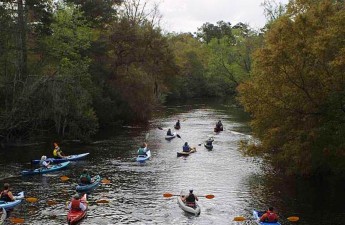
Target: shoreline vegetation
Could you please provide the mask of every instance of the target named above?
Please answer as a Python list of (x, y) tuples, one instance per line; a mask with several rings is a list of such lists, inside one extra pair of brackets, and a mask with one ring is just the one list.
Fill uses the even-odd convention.
[[(165, 33), (160, 26), (159, 4), (151, 8), (139, 1), (103, 1), (95, 3), (67, 0), (49, 4), (43, 0), (34, 3), (20, 1), (0, 4), (1, 19), (0, 45), (0, 143), (13, 144), (31, 140), (38, 143), (34, 137), (54, 137), (61, 140), (78, 140), (86, 142), (104, 128), (115, 125), (147, 122), (156, 108), (174, 99), (207, 98), (224, 98), (237, 97), (239, 103), (252, 117), (253, 136), (261, 141), (257, 143), (247, 143), (242, 146), (247, 154), (262, 156), (276, 168), (288, 174), (296, 174), (308, 176), (312, 174), (335, 174), (345, 177), (345, 114), (343, 70), (345, 65), (344, 54), (344, 35), (343, 22), (345, 18), (343, 1), (322, 0), (318, 1), (290, 1), (286, 6), (266, 0), (263, 4), (268, 23), (261, 30), (255, 30), (245, 23), (232, 24), (221, 20), (214, 24), (206, 22), (194, 33)], [(139, 15), (134, 9), (141, 9)]]

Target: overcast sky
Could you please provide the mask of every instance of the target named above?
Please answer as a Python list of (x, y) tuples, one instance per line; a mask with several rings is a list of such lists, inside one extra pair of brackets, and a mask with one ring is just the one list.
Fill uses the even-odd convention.
[[(260, 5), (265, 0), (161, 0), (159, 10), (163, 17), (161, 23), (164, 30), (171, 32), (173, 31), (178, 32), (189, 32), (193, 33), (197, 31), (197, 29), (207, 22), (214, 24), (218, 21), (222, 20), (226, 22), (229, 22), (234, 25), (239, 22), (248, 23), (253, 28), (262, 28), (265, 24), (264, 8)], [(289, 0), (276, 0), (276, 2), (280, 2), (286, 4)]]

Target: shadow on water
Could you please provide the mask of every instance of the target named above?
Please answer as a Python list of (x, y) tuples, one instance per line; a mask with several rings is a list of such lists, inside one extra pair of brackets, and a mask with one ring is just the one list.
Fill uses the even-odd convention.
[[(65, 224), (67, 212), (65, 204), (75, 192), (75, 187), (80, 173), (85, 167), (93, 174), (98, 174), (111, 181), (111, 184), (101, 185), (89, 197), (89, 215), (81, 224), (196, 224), (200, 225), (245, 224), (232, 221), (234, 217), (241, 215), (251, 220), (252, 209), (263, 209), (270, 205), (274, 206), (279, 213), (283, 225), (291, 224), (285, 217), (296, 215), (301, 218), (298, 224), (307, 225), (337, 225), (344, 224), (344, 185), (333, 181), (318, 183), (314, 183), (271, 173), (261, 167), (267, 167), (259, 158), (245, 157), (238, 151), (238, 140), (250, 138), (249, 116), (232, 101), (218, 101), (207, 99), (199, 99), (191, 101), (170, 103), (156, 111), (154, 116), (148, 125), (132, 125), (104, 131), (94, 138), (93, 144), (83, 145), (66, 143), (59, 145), (66, 154), (91, 153), (86, 159), (71, 164), (68, 169), (49, 174), (25, 177), (19, 175), (21, 170), (31, 167), (30, 160), (39, 158), (43, 154), (51, 156), (52, 144), (7, 149), (0, 153), (0, 185), (9, 181), (14, 193), (24, 190), (27, 197), (37, 197), (39, 202), (33, 203), (25, 202), (13, 210), (12, 216), (25, 219), (25, 224)], [(200, 198), (201, 215), (197, 217), (186, 214), (178, 207), (176, 197), (165, 198), (161, 195), (166, 192), (176, 194), (192, 188), (198, 196), (210, 194), (216, 195), (214, 199)], [(136, 163), (134, 159), (139, 145), (144, 141), (147, 133), (150, 133), (147, 141), (152, 154), (152, 159), (145, 163)], [(176, 132), (182, 137), (167, 141), (164, 137), (168, 128), (172, 128), (178, 118), (181, 122), (181, 129)], [(176, 152), (181, 151), (184, 141), (197, 148), (197, 152), (187, 157), (176, 157)], [(213, 150), (209, 151), (201, 145), (208, 137), (214, 137)], [(213, 129), (218, 119), (223, 121), (225, 131), (214, 134)], [(66, 182), (62, 182), (59, 177), (63, 175), (71, 178)], [(95, 203), (101, 199), (107, 199), (110, 203), (100, 204)], [(48, 204), (47, 200), (56, 201), (53, 205)]]

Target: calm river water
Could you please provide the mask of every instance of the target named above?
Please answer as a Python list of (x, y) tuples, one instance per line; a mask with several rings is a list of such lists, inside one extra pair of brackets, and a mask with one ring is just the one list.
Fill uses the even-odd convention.
[[(87, 218), (83, 220), (81, 224), (192, 224), (198, 225), (247, 224), (255, 224), (251, 221), (252, 209), (263, 209), (273, 205), (279, 213), (282, 225), (291, 224), (286, 218), (290, 216), (300, 216), (299, 225), (345, 225), (344, 183), (334, 181), (308, 182), (286, 177), (276, 174), (258, 158), (244, 157), (238, 150), (238, 140), (251, 138), (248, 123), (249, 118), (241, 109), (230, 103), (199, 101), (189, 103), (179, 103), (171, 104), (158, 111), (154, 119), (146, 126), (126, 126), (120, 130), (106, 132), (96, 139), (97, 144), (83, 145), (60, 143), (61, 148), (66, 154), (91, 153), (85, 160), (73, 163), (68, 169), (51, 174), (23, 177), (19, 175), (21, 170), (31, 167), (30, 160), (39, 158), (43, 154), (51, 156), (53, 145), (49, 143), (33, 147), (24, 147), (7, 149), (0, 151), (0, 185), (7, 181), (11, 184), (13, 192), (25, 191), (26, 196), (39, 198), (37, 203), (24, 202), (13, 211), (11, 217), (24, 218), (26, 224), (66, 224), (66, 203), (74, 193), (75, 183), (83, 168), (87, 168), (94, 175), (98, 174), (110, 180), (111, 184), (99, 186), (89, 197), (90, 205)], [(194, 188), (194, 193), (200, 196), (210, 194), (216, 195), (214, 199), (200, 198), (201, 215), (197, 217), (186, 214), (177, 205), (176, 197), (164, 198), (163, 193), (179, 194), (181, 190), (187, 191)], [(152, 154), (152, 159), (146, 163), (138, 164), (134, 159), (138, 147), (144, 140), (147, 133), (149, 133), (148, 144)], [(181, 122), (181, 129), (176, 132), (182, 137), (168, 141), (164, 139), (167, 129), (172, 127), (179, 118)], [(181, 150), (185, 140), (198, 151), (186, 158), (176, 157), (176, 152)], [(209, 137), (214, 137), (214, 148), (211, 152), (199, 145)], [(217, 134), (212, 131), (218, 119), (222, 120), (225, 130)], [(250, 220), (243, 222), (233, 222), (234, 216), (244, 216)], [(62, 182), (59, 178), (63, 175), (70, 177), (70, 181)], [(110, 200), (107, 204), (94, 203), (100, 199)], [(58, 204), (48, 205), (46, 200), (53, 200)], [(161, 126), (164, 130), (156, 129)]]

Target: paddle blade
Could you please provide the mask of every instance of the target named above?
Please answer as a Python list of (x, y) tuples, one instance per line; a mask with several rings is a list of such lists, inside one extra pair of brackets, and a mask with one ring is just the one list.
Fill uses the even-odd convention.
[(102, 184), (110, 184), (112, 182), (110, 180), (103, 178), (105, 179), (102, 179), (101, 183), (102, 181)]
[(10, 218), (10, 220), (11, 222), (16, 224), (19, 223), (21, 224), (24, 223), (24, 219), (22, 218)]
[(233, 221), (245, 221), (246, 219), (245, 218), (241, 216), (236, 216), (238, 217), (234, 217)]
[(101, 203), (109, 203), (109, 200), (103, 199), (99, 199), (101, 200), (97, 200), (96, 203), (100, 204)]
[(180, 138), (182, 137), (178, 134), (175, 135), (179, 138)]
[(33, 197), (30, 197), (26, 198), (26, 201), (32, 203), (34, 203), (38, 201), (38, 199)]
[(161, 127), (156, 127), (160, 130), (163, 130), (163, 128)]
[(68, 181), (70, 178), (66, 176), (61, 176), (60, 178), (62, 182)]
[(299, 217), (295, 216), (290, 216), (292, 217), (288, 217), (287, 220), (289, 220), (291, 222), (295, 222), (299, 221)]
[(165, 193), (164, 192), (163, 197), (170, 197), (175, 196), (173, 194), (169, 193)]
[(57, 202), (53, 200), (48, 200), (47, 203), (50, 207), (51, 206), (57, 204)]
[(209, 199), (213, 199), (215, 196), (211, 194), (210, 195), (206, 195), (205, 198)]

